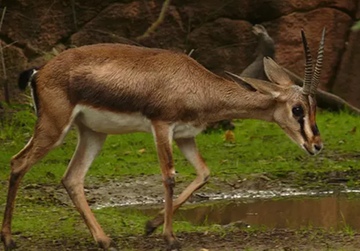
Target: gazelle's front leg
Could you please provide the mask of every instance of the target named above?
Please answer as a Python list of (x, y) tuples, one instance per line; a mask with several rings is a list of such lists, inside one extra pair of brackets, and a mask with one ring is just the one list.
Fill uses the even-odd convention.
[[(197, 172), (197, 176), (195, 180), (187, 187), (173, 203), (173, 213), (190, 197), (192, 193), (203, 186), (206, 182), (210, 174), (209, 168), (207, 167), (196, 146), (195, 139), (193, 138), (186, 138), (182, 139), (177, 139), (175, 140), (179, 148), (189, 162), (195, 167)], [(146, 233), (149, 234), (153, 233), (156, 229), (158, 227), (164, 223), (164, 209), (152, 220), (147, 222), (146, 229)]]
[(165, 199), (164, 226), (164, 230), (163, 232), (165, 240), (167, 244), (167, 250), (179, 250), (179, 244), (173, 232), (172, 220), (173, 214), (173, 191), (175, 184), (175, 172), (173, 160), (172, 146), (173, 128), (168, 124), (164, 122), (154, 121), (153, 120), (152, 125), (160, 166), (162, 173), (162, 178), (165, 190)]
[(102, 230), (91, 210), (87, 202), (84, 191), (84, 182), (85, 176), (93, 161), (101, 150), (106, 138), (106, 134), (98, 133), (91, 130), (80, 124), (78, 126), (79, 141), (74, 155), (62, 180), (62, 182), (75, 206), (80, 213), (95, 240), (102, 249), (108, 250), (111, 241)]

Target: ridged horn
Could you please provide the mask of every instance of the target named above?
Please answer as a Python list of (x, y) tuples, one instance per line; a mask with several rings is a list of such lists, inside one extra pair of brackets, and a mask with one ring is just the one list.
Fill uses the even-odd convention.
[(310, 91), (310, 95), (315, 96), (317, 88), (319, 83), (322, 66), (324, 50), (325, 36), (326, 29), (324, 28), (323, 30), (321, 39), (319, 47), (317, 59), (314, 72), (312, 79), (312, 83)]
[(312, 59), (311, 55), (307, 42), (304, 30), (301, 30), (302, 41), (303, 43), (305, 55), (305, 73), (303, 87), (303, 94), (307, 96), (308, 95), (310, 94), (311, 85), (312, 81)]

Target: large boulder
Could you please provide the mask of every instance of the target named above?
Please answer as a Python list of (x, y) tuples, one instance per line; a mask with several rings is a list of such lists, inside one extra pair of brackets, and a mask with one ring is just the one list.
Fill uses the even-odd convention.
[(158, 28), (154, 34), (138, 42), (137, 37), (141, 36), (156, 19), (162, 7), (162, 1), (135, 1), (126, 4), (118, 3), (110, 5), (95, 18), (89, 22), (78, 32), (72, 35), (70, 41), (72, 45), (79, 46), (98, 43), (123, 43), (178, 50), (184, 49), (185, 39), (185, 32), (179, 14), (174, 6), (170, 6), (167, 13), (164, 21)]
[[(14, 54), (11, 58), (6, 56), (6, 64), (11, 67), (8, 74), (11, 86), (15, 85), (18, 73), (30, 66), (39, 66), (67, 47), (106, 42), (116, 42), (181, 51), (187, 53), (194, 48), (193, 57), (210, 70), (222, 75), (225, 70), (239, 73), (251, 63), (255, 56), (257, 39), (251, 32), (253, 23), (262, 23), (274, 39), (277, 51), (276, 61), (302, 76), (304, 59), (299, 30), (305, 29), (314, 58), (315, 59), (322, 28), (327, 27), (325, 58), (320, 88), (331, 90), (357, 104), (359, 95), (354, 93), (360, 85), (349, 75), (356, 74), (357, 37), (355, 33), (350, 35), (349, 46), (345, 48), (350, 26), (360, 17), (360, 0), (311, 0), (307, 1), (291, 0), (231, 0), (227, 1), (211, 0), (173, 0), (170, 5), (163, 21), (152, 35), (142, 40), (137, 39), (155, 22), (161, 10), (164, 0), (59, 0), (55, 1), (41, 0), (34, 1), (22, 0), (3, 0), (0, 5), (8, 7), (0, 34), (1, 39), (12, 46), (11, 50)], [(347, 90), (341, 90), (346, 85)], [(13, 60), (20, 60), (16, 64)], [(350, 73), (344, 77), (345, 72)]]
[[(6, 74), (7, 76), (11, 99), (12, 97), (13, 99), (17, 92), (16, 93), (17, 88), (12, 87), (16, 85), (19, 72), (23, 71), (27, 64), (27, 59), (22, 50), (14, 46), (6, 44), (6, 43), (0, 40), (0, 43), (2, 43), (4, 56)], [(4, 78), (3, 80), (4, 73), (2, 65), (0, 65), (0, 73), (1, 79), (0, 90), (0, 97), (3, 97), (3, 84)], [(1, 100), (3, 100), (3, 98), (0, 99)]]
[(352, 31), (350, 35), (347, 47), (345, 52), (342, 58), (332, 91), (349, 102), (358, 107), (360, 107), (360, 52), (360, 31)]
[(184, 0), (182, 1), (174, 1), (174, 2), (183, 18), (191, 27), (189, 28), (195, 28), (202, 24), (215, 20), (222, 17), (239, 20), (247, 20), (253, 23), (258, 23), (266, 21), (270, 21), (285, 15), (295, 12), (305, 12), (320, 8), (327, 7), (342, 10), (348, 13), (354, 13), (356, 10), (355, 0), (309, 0), (305, 1), (293, 0), (233, 0), (226, 1), (212, 0), (199, 0), (195, 1), (191, 0)]
[(292, 71), (302, 76), (304, 71), (304, 55), (300, 31), (304, 29), (314, 61), (316, 60), (319, 43), (323, 27), (327, 28), (325, 44), (324, 60), (320, 87), (326, 90), (330, 88), (335, 77), (336, 69), (344, 49), (348, 30), (352, 23), (352, 19), (348, 14), (333, 8), (321, 8), (303, 13), (293, 13), (282, 17), (270, 22), (263, 23), (269, 34), (274, 40), (276, 47), (276, 61)]
[(221, 18), (212, 22), (204, 24), (189, 34), (188, 39), (190, 48), (195, 50), (193, 57), (207, 68), (216, 73), (222, 75), (225, 70), (237, 73), (241, 72), (245, 68), (255, 59), (255, 51), (257, 44), (257, 38), (252, 32), (252, 26), (249, 22), (240, 20), (232, 20), (225, 18)]
[[(6, 36), (10, 41), (15, 41), (17, 45), (24, 46), (27, 44), (41, 50), (47, 51), (60, 41), (66, 39), (79, 28), (83, 26), (87, 22), (96, 16), (104, 8), (115, 0), (74, 0), (74, 9), (72, 8), (71, 1), (60, 1), (38, 0), (34, 1), (22, 0), (5, 0), (0, 4), (7, 7), (1, 34)], [(75, 23), (76, 16), (76, 25)]]

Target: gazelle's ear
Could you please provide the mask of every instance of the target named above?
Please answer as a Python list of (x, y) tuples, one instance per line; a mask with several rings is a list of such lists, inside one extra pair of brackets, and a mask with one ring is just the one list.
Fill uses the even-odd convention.
[[(249, 90), (249, 86), (253, 89), (263, 94), (272, 96), (276, 100), (284, 90), (284, 88), (280, 86), (267, 81), (243, 77), (241, 77), (235, 74), (226, 71), (226, 75), (227, 74), (235, 81), (239, 84), (246, 87)], [(245, 85), (250, 85), (248, 86)]]
[(280, 66), (273, 60), (269, 57), (264, 57), (263, 61), (264, 63), (264, 70), (269, 80), (274, 83), (278, 84), (282, 86), (289, 86), (293, 84), (293, 83), (290, 79), (287, 73), (283, 70), (281, 66)]

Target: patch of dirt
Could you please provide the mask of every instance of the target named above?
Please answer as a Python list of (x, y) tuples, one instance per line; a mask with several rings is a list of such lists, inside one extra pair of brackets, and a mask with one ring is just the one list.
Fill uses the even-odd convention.
[[(286, 251), (297, 250), (345, 250), (349, 251), (354, 250), (359, 250), (360, 244), (360, 235), (358, 234), (351, 236), (340, 232), (336, 233), (329, 233), (314, 229), (304, 232), (300, 232), (293, 230), (277, 229), (266, 231), (256, 231), (250, 232), (246, 231), (236, 230), (223, 234), (207, 232), (203, 233), (178, 233), (177, 236), (182, 245), (182, 251), (193, 251), (207, 250), (211, 251), (242, 250), (246, 249), (267, 251), (274, 250), (282, 250)], [(53, 250), (51, 251), (70, 250), (74, 251), (83, 250), (87, 250), (92, 251), (99, 250), (94, 243), (89, 240), (83, 240), (69, 239), (60, 241), (56, 240), (51, 242), (42, 240), (20, 238), (21, 246), (16, 250), (23, 251), (32, 251)], [(130, 235), (112, 238), (118, 246), (118, 250), (125, 248), (133, 250), (166, 250), (162, 236), (158, 234), (151, 237)]]
[[(324, 192), (331, 191), (339, 192), (348, 190), (347, 183), (349, 180), (356, 181), (356, 177), (360, 177), (360, 170), (352, 169), (345, 171), (335, 171), (324, 173), (306, 173), (302, 175), (295, 173), (288, 172), (282, 176), (275, 176), (271, 174), (259, 174), (241, 175), (227, 179), (214, 177), (209, 180), (208, 184), (198, 191), (193, 194), (188, 201), (191, 203), (210, 200), (227, 199), (243, 199), (283, 197), (302, 195), (320, 195)], [(90, 206), (97, 209), (105, 207), (137, 205), (162, 204), (164, 197), (164, 191), (161, 179), (161, 175), (150, 175), (146, 176), (129, 176), (120, 180), (112, 180), (102, 183), (94, 182), (90, 182), (90, 185), (85, 186), (85, 190), (88, 200)], [(39, 202), (70, 205), (72, 204), (64, 188), (60, 185), (55, 186), (51, 185), (34, 184), (30, 184), (23, 187), (23, 194), (28, 199)], [(178, 175), (176, 181), (175, 196), (179, 195), (191, 182), (188, 178)]]
[[(102, 183), (97, 183), (85, 186), (85, 190), (89, 204), (93, 208), (99, 208), (116, 206), (162, 204), (164, 197), (164, 191), (161, 178), (161, 175), (150, 175), (146, 176), (128, 177), (121, 180), (113, 180)], [(229, 180), (217, 178), (212, 178), (210, 182), (192, 196), (188, 202), (197, 202), (218, 199), (243, 198), (256, 197), (281, 196), (281, 193), (289, 193), (289, 186), (285, 184), (281, 185), (278, 181), (274, 181), (264, 175), (251, 175)], [(34, 184), (30, 184), (23, 187), (23, 196), (31, 200), (55, 203), (60, 204), (72, 205), (65, 189), (60, 185), (55, 186), (51, 185)], [(175, 196), (179, 195), (190, 183), (191, 181), (179, 175), (176, 182)]]

